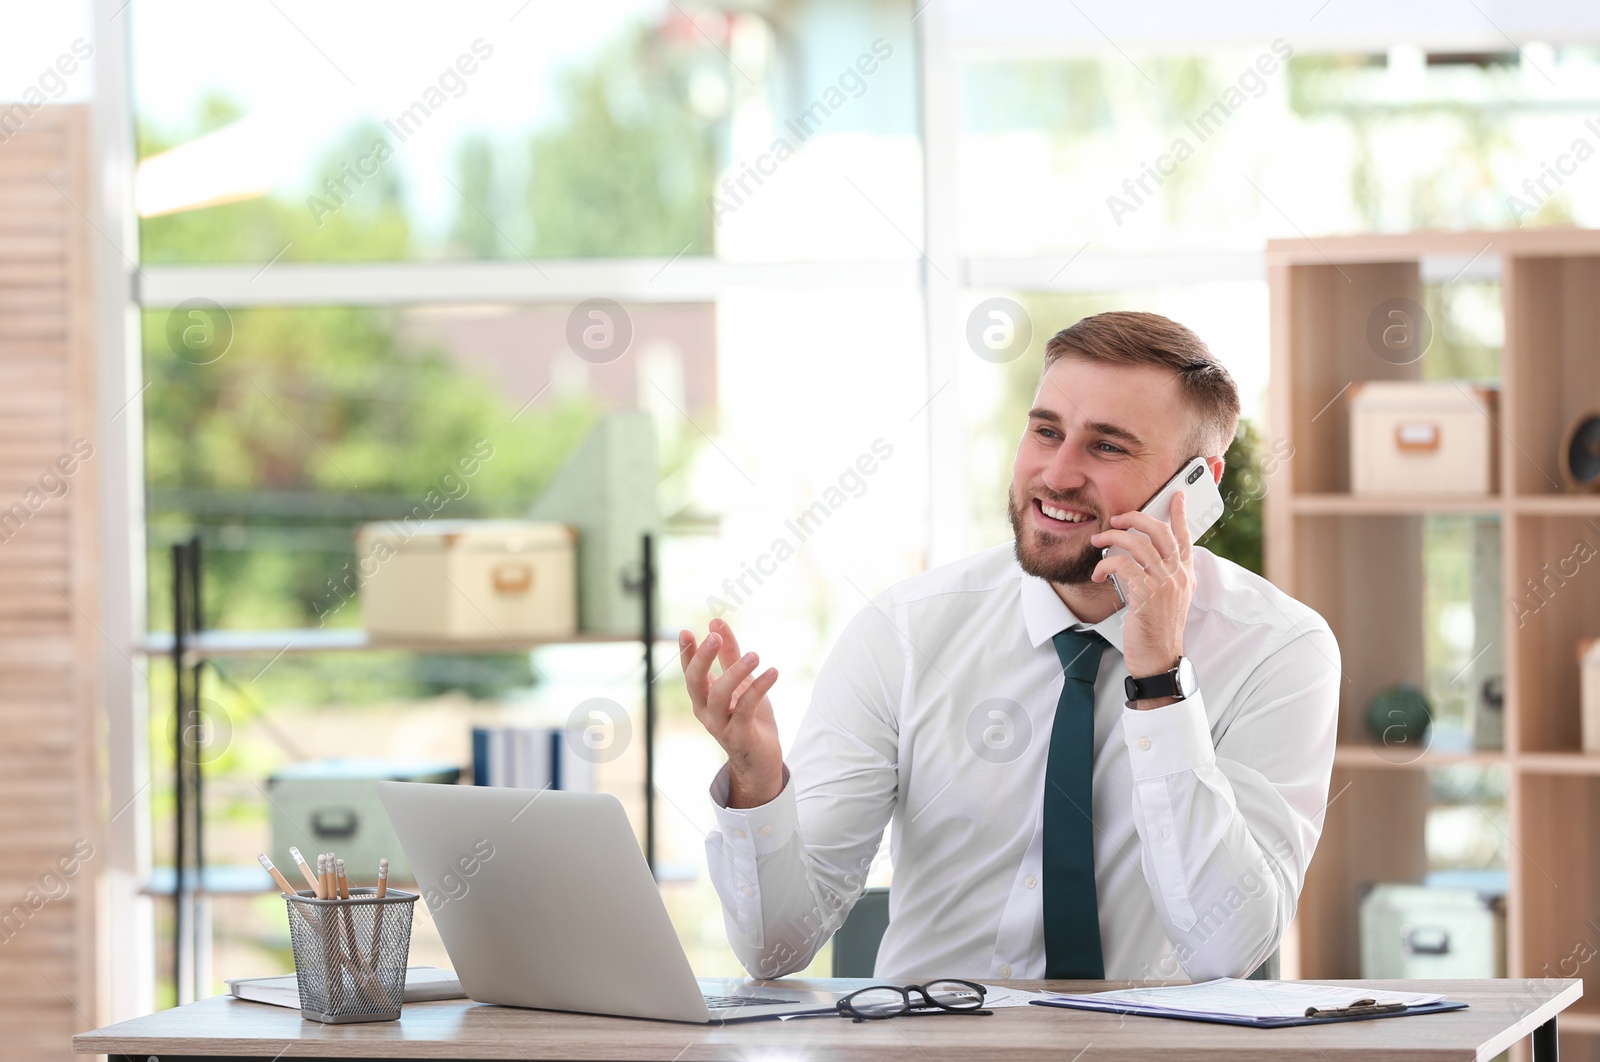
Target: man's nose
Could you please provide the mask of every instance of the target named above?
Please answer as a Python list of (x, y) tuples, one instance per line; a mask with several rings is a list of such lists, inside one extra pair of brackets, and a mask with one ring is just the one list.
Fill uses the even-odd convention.
[(1063, 446), (1056, 453), (1046, 467), (1042, 478), (1044, 485), (1053, 491), (1063, 493), (1083, 487), (1088, 481), (1083, 464), (1083, 456), (1071, 448)]

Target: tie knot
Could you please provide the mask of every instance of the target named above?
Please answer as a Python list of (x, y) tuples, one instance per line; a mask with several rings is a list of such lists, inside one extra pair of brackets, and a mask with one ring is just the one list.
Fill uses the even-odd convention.
[(1093, 685), (1097, 677), (1102, 652), (1109, 643), (1098, 633), (1091, 630), (1080, 630), (1066, 629), (1053, 636), (1054, 646), (1067, 678), (1081, 680)]

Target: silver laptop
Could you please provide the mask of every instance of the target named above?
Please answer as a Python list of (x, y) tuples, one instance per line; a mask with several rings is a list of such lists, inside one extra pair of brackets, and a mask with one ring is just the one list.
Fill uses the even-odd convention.
[(696, 979), (620, 802), (609, 794), (381, 781), (379, 793), (466, 995), (477, 1002), (543, 1009), (702, 1023), (832, 1011), (844, 992), (796, 991), (785, 986), (731, 979)]

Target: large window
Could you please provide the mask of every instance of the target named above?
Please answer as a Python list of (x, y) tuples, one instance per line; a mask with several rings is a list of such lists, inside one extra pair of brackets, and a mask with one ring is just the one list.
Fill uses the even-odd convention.
[[(168, 629), (168, 548), (197, 534), (206, 553), (205, 622), (232, 630), (360, 623), (359, 603), (334, 608), (328, 584), (353, 556), (353, 525), (405, 511), (481, 439), (495, 449), (450, 516), (519, 516), (596, 420), (615, 410), (648, 410), (658, 430), (662, 626), (699, 628), (720, 613), (783, 675), (775, 695), (783, 738), (793, 737), (815, 674), (840, 629), (866, 599), (949, 551), (1004, 543), (1010, 465), (1047, 337), (1085, 314), (1118, 307), (1161, 311), (1197, 329), (1237, 375), (1246, 405), (1235, 475), (1273, 438), (1264, 417), (1269, 329), (1261, 246), (1268, 237), (1435, 227), (1600, 223), (1600, 187), (1588, 178), (1600, 66), (1590, 47), (1437, 51), (1241, 31), (1210, 46), (1059, 33), (1062, 13), (955, 3), (953, 21), (920, 3), (826, 0), (779, 6), (615, 0), (569, 9), (514, 1), (394, 12), (389, 5), (131, 5), (140, 223), (149, 627)], [(261, 780), (283, 764), (357, 746), (370, 756), (436, 754), (466, 763), (473, 722), (534, 719), (598, 692), (637, 712), (643, 673), (633, 647), (604, 646), (475, 657), (399, 654), (218, 662), (207, 691), (224, 726), (208, 754), (209, 861), (248, 864), (267, 843)], [(675, 664), (660, 655), (659, 835), (668, 904), (698, 973), (737, 974), (701, 854), (718, 751), (690, 715)], [(1430, 281), (1429, 299), (1454, 375), (1496, 375), (1495, 278), (1469, 261)], [(218, 901), (216, 977), (279, 971), (287, 961), (279, 906), (261, 896)], [(1429, 669), (1443, 689), (1461, 657), (1459, 583), (1469, 528), (1443, 523), (1430, 600)], [(171, 860), (167, 821), (171, 673), (151, 668), (154, 860)], [(626, 313), (632, 340), (616, 359), (579, 358), (568, 337), (573, 312), (599, 296)], [(1504, 859), (1474, 816), (1441, 814), (1431, 842), (1444, 863)], [(1213, 547), (1258, 567), (1261, 529), (1253, 507)], [(639, 763), (628, 757), (597, 779), (638, 808)], [(1493, 809), (1501, 793), (1470, 777), (1461, 783)], [(998, 305), (1011, 329), (994, 345), (984, 337)], [(423, 925), (416, 962), (444, 959)], [(795, 528), (820, 502), (827, 520)]]

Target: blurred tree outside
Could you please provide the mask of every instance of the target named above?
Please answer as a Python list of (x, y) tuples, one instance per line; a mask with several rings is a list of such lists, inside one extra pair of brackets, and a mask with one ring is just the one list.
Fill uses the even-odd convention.
[[(147, 311), (144, 324), (150, 627), (170, 628), (170, 544), (198, 532), (206, 549), (205, 613), (208, 626), (255, 628), (359, 624), (358, 604), (339, 608), (336, 586), (354, 564), (353, 525), (407, 514), (482, 441), (495, 452), (437, 518), (519, 515), (601, 412), (586, 401), (545, 399), (512, 422), (527, 396), (501, 395), (491, 381), (459, 369), (441, 349), (411, 349), (396, 339), (393, 310), (356, 307), (230, 310), (214, 327), (233, 329), (226, 355), (206, 365), (171, 349), (169, 311)], [(449, 228), (449, 252), (488, 257), (668, 254), (709, 250), (711, 228), (706, 206), (716, 157), (713, 120), (687, 104), (688, 77), (697, 67), (697, 52), (640, 28), (564, 77), (562, 119), (524, 140), (529, 167), (499, 165), (507, 149), (480, 133), (459, 143), (454, 167), (463, 199)], [(427, 251), (407, 212), (402, 166), (382, 165), (339, 209), (317, 221), (295, 191), (142, 219), (142, 258), (151, 263), (252, 261), (409, 259)], [(199, 105), (189, 130), (173, 131), (140, 124), (137, 137), (141, 158), (230, 124), (242, 111), (227, 99), (209, 97)], [(331, 176), (385, 133), (381, 124), (359, 124), (328, 151), (317, 173)], [(485, 664), (433, 659), (429, 668), (471, 672)]]

